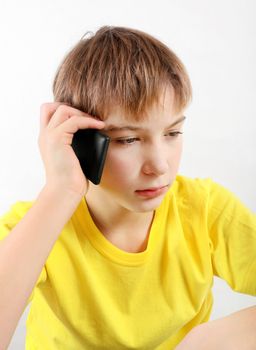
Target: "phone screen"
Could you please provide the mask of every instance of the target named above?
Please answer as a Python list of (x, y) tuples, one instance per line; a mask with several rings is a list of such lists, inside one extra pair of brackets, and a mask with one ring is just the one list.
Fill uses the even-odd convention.
[(109, 147), (110, 138), (97, 130), (98, 129), (80, 129), (74, 134), (72, 142), (72, 147), (80, 163), (80, 165), (87, 179), (94, 183), (96, 185), (100, 183), (101, 178), (107, 153), (108, 145)]

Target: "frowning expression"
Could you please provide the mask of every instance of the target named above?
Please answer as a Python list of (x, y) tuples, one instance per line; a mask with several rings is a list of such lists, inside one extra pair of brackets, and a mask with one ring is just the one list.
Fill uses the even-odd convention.
[(123, 112), (118, 108), (113, 109), (106, 120), (106, 126), (102, 131), (109, 136), (111, 140), (103, 173), (101, 182), (98, 189), (103, 190), (105, 195), (110, 196), (120, 205), (128, 209), (135, 211), (147, 211), (155, 209), (161, 202), (165, 193), (171, 185), (177, 174), (179, 166), (182, 150), (182, 127), (185, 118), (182, 113), (177, 114), (174, 109), (172, 92), (170, 89), (169, 93), (165, 93), (162, 98), (161, 103), (153, 106), (147, 113), (147, 118), (144, 118), (140, 121), (132, 122), (126, 118)]

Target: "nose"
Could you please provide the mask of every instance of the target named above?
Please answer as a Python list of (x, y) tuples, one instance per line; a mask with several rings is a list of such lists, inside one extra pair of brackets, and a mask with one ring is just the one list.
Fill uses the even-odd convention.
[(144, 160), (142, 170), (144, 174), (149, 175), (162, 175), (168, 172), (169, 168), (168, 157), (167, 150), (163, 149), (163, 147), (151, 147), (153, 148), (147, 150)]

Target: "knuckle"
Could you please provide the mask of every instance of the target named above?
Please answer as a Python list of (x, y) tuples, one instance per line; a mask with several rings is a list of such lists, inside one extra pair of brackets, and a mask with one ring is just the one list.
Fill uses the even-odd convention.
[(81, 117), (80, 117), (76, 115), (70, 115), (69, 118), (70, 122), (78, 122), (76, 121), (80, 120)]
[(46, 117), (46, 114), (41, 111), (40, 118), (40, 122), (42, 123)]
[(66, 145), (70, 145), (72, 143), (73, 135), (71, 134), (66, 133), (62, 135), (62, 143)]
[(40, 110), (41, 114), (43, 114), (48, 111), (50, 106), (52, 106), (52, 103), (43, 103), (42, 105), (41, 103)]
[(69, 109), (70, 107), (65, 104), (61, 104), (57, 107), (57, 111), (61, 113), (66, 113)]
[(38, 136), (38, 142), (41, 143), (43, 142), (41, 141), (43, 141), (45, 137), (45, 133), (41, 131)]
[(44, 114), (50, 112), (59, 108), (59, 106), (64, 105), (60, 102), (46, 102), (41, 104), (40, 109), (41, 114)]

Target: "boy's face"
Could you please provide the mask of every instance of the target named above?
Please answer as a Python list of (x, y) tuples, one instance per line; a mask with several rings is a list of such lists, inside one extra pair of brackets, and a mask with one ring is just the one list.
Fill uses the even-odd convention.
[(111, 137), (105, 165), (100, 185), (96, 189), (101, 192), (103, 190), (105, 198), (106, 196), (118, 205), (131, 211), (142, 212), (152, 211), (159, 206), (165, 194), (170, 187), (176, 176), (178, 171), (182, 150), (182, 135), (177, 132), (182, 132), (182, 127), (184, 119), (182, 113), (175, 115), (173, 101), (173, 90), (167, 89), (160, 102), (148, 111), (148, 118), (138, 122), (132, 122), (127, 120), (121, 110), (117, 108), (113, 109), (106, 120), (106, 126), (102, 131)]

